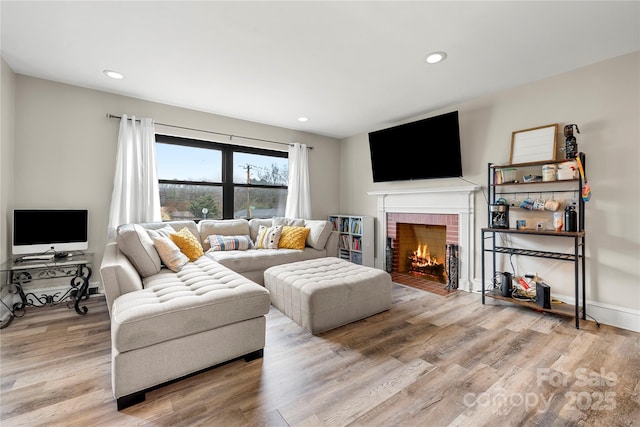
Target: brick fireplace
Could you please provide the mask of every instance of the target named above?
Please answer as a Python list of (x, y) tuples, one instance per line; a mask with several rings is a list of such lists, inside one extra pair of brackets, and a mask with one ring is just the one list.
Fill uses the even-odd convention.
[[(393, 251), (393, 272), (413, 274), (416, 278), (443, 283), (447, 283), (447, 255), (446, 250), (447, 244), (458, 244), (458, 215), (450, 214), (404, 213), (391, 212), (386, 214), (386, 237), (391, 239)], [(423, 261), (420, 265), (418, 261)]]
[(474, 236), (473, 232), (475, 193), (480, 187), (468, 185), (428, 188), (371, 192), (367, 194), (377, 197), (376, 267), (385, 269), (385, 249), (388, 236), (392, 239), (394, 248), (393, 269), (399, 272), (406, 269), (406, 249), (402, 244), (403, 237), (409, 241), (408, 245), (414, 245), (417, 240), (425, 239), (429, 240), (433, 233), (442, 232), (444, 237), (433, 237), (434, 241), (429, 246), (436, 260), (445, 263), (446, 272), (446, 259), (445, 246), (452, 244), (457, 245), (457, 272), (459, 289), (472, 290), (471, 276), (474, 270)]

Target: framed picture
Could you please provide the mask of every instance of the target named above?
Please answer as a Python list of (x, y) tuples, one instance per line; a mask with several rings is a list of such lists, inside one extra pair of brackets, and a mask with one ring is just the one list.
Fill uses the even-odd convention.
[(556, 158), (557, 136), (558, 132), (558, 123), (512, 132), (512, 138), (510, 160), (510, 164), (517, 164), (544, 161), (554, 161)]

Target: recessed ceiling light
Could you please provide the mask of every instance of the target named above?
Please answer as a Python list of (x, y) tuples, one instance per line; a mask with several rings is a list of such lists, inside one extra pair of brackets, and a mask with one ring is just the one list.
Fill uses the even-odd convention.
[(427, 63), (434, 64), (440, 62), (446, 58), (447, 56), (445, 52), (433, 52), (427, 56), (426, 61)]
[(306, 122), (310, 119), (307, 117), (300, 117), (299, 116), (298, 121), (302, 122)]
[(124, 77), (124, 75), (118, 72), (111, 70), (103, 70), (103, 73), (107, 76), (114, 79), (123, 79)]

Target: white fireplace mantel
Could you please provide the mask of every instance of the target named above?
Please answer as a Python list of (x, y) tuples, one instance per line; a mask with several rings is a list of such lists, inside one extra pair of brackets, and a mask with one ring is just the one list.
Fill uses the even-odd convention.
[(366, 194), (377, 197), (377, 216), (379, 228), (376, 241), (376, 267), (383, 268), (384, 257), (387, 231), (387, 213), (418, 213), (441, 214), (453, 214), (458, 215), (458, 222), (459, 258), (458, 262), (459, 282), (459, 288), (469, 291), (473, 289), (471, 278), (474, 271), (474, 215), (475, 193), (481, 187), (477, 185), (467, 185), (463, 186), (451, 186), (414, 189), (373, 191)]

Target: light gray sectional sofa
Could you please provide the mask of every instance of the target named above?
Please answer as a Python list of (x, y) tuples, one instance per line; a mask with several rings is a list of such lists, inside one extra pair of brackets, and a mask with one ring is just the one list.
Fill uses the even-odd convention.
[[(247, 219), (224, 220), (182, 221), (123, 225), (119, 227), (116, 241), (106, 244), (100, 272), (111, 319), (112, 353), (112, 386), (119, 410), (144, 400), (146, 392), (161, 385), (243, 356), (247, 361), (262, 357), (265, 342), (266, 318), (270, 305), (269, 291), (263, 286), (263, 273), (267, 268), (292, 262), (337, 255), (338, 237), (327, 220)], [(239, 242), (256, 241), (261, 226), (283, 225), (299, 231), (301, 226), (308, 230), (302, 249), (278, 248), (227, 249), (242, 246)], [(198, 240), (204, 254), (187, 262), (183, 253), (167, 253), (163, 247), (167, 231), (178, 232), (186, 228), (190, 233), (181, 233)]]

